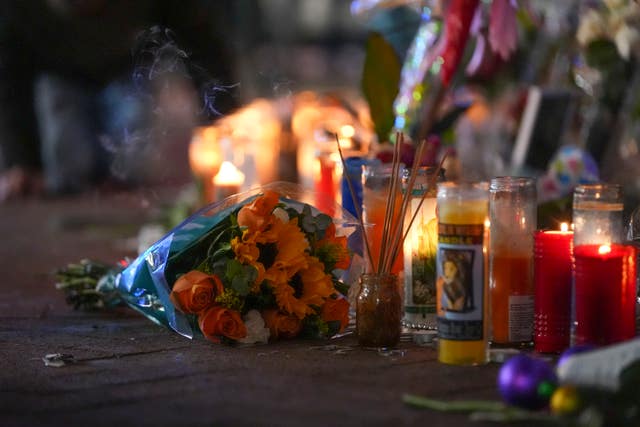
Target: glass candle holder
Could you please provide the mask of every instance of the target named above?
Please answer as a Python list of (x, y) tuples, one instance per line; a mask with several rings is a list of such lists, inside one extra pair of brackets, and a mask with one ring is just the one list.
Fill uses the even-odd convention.
[(628, 252), (635, 249), (623, 245), (623, 204), (622, 190), (620, 185), (603, 183), (577, 186), (574, 191), (573, 210), (574, 234), (574, 252), (573, 299), (571, 333), (571, 345), (583, 344), (604, 345), (622, 340), (629, 335), (631, 328), (635, 331), (635, 320), (629, 322), (629, 316), (635, 317), (635, 303), (631, 316), (627, 303), (629, 291), (628, 279), (633, 276), (633, 287), (635, 291), (636, 259), (629, 259)]
[(515, 345), (532, 342), (533, 336), (534, 304), (533, 260), (534, 238), (537, 214), (536, 191), (535, 179), (524, 177), (506, 177), (492, 178), (490, 185), (489, 207), (491, 228), (490, 235), (489, 264), (492, 344)]
[(601, 244), (622, 243), (623, 235), (623, 203), (621, 186), (616, 184), (589, 184), (576, 186), (573, 196), (574, 247), (586, 244)]
[(572, 268), (572, 256), (573, 232), (568, 230), (568, 226), (566, 230), (557, 231), (545, 230), (540, 230), (535, 233), (534, 256), (535, 307), (534, 334), (534, 350), (541, 353), (561, 353), (570, 346), (571, 306)]
[[(400, 215), (402, 200), (401, 186), (402, 168), (400, 171), (398, 185), (392, 186), (392, 165), (376, 162), (364, 166), (362, 182), (363, 192), (363, 219), (371, 256), (365, 256), (366, 264), (366, 272), (379, 272), (380, 254), (384, 245), (390, 244), (390, 234), (403, 219)], [(398, 255), (392, 263), (391, 272), (398, 275), (403, 269), (402, 247)], [(393, 209), (397, 214), (385, 230), (385, 216), (388, 207)], [(368, 259), (372, 258), (373, 266)], [(392, 190), (395, 194), (389, 195)]]
[(437, 167), (423, 167), (418, 170), (412, 190), (408, 188), (409, 182), (409, 170), (405, 171), (403, 179), (403, 192), (411, 192), (410, 208), (407, 212), (404, 222), (406, 236), (403, 247), (404, 257), (404, 294), (403, 305), (404, 309), (403, 326), (413, 329), (428, 329), (435, 330), (437, 326), (436, 317), (436, 257), (438, 237), (438, 229), (436, 213), (436, 182), (444, 180), (444, 171), (440, 170), (438, 178), (434, 175), (439, 171)]
[(588, 344), (599, 346), (603, 346), (633, 338), (635, 334), (635, 304), (636, 250), (634, 246), (617, 244), (601, 245), (582, 245), (574, 247), (574, 310), (572, 336), (572, 345)]
[(384, 274), (363, 274), (360, 278), (360, 289), (356, 302), (356, 332), (359, 344), (366, 347), (393, 347), (398, 344), (401, 332), (401, 318), (402, 308), (398, 277), (394, 274), (382, 273)]
[(326, 142), (318, 142), (314, 167), (314, 191), (316, 196), (315, 201), (315, 206), (321, 211), (331, 216), (335, 213), (335, 205), (337, 198), (337, 187), (338, 177), (342, 172), (338, 173), (337, 167), (343, 167), (337, 162), (331, 145)]
[[(345, 159), (346, 170), (343, 170), (343, 175), (341, 179), (341, 194), (342, 206), (356, 218), (362, 213), (362, 191), (362, 169), (367, 163), (367, 159), (360, 157), (350, 157)], [(353, 196), (351, 193), (353, 191)]]
[(436, 284), (437, 294), (438, 360), (443, 363), (465, 365), (488, 363), (488, 314), (487, 257), (488, 187), (486, 183), (460, 183), (446, 182), (438, 184), (437, 203), (438, 221), (437, 278)]

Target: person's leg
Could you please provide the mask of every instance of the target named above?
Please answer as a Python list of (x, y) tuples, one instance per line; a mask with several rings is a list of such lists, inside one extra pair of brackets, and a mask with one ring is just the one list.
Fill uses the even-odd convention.
[(74, 83), (52, 75), (42, 75), (36, 79), (34, 87), (34, 104), (41, 144), (41, 151), (45, 189), (53, 193), (62, 193), (79, 191), (88, 188), (103, 172), (100, 165), (103, 154), (97, 136), (95, 120), (96, 114), (93, 97), (93, 91)]

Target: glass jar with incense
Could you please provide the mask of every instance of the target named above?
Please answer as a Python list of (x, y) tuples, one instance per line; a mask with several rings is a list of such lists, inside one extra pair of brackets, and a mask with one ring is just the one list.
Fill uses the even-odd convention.
[(365, 347), (395, 347), (399, 341), (401, 332), (401, 323), (402, 303), (399, 288), (398, 275), (390, 273), (364, 274), (360, 276), (360, 291), (357, 298), (356, 313), (356, 331), (359, 344)]
[[(400, 147), (402, 143), (402, 133), (396, 143), (391, 165), (386, 165), (383, 179), (375, 179), (376, 174), (368, 174), (366, 168), (363, 175), (363, 194), (364, 214), (359, 212), (358, 219), (363, 230), (366, 261), (366, 268), (360, 279), (360, 288), (356, 301), (356, 331), (360, 345), (370, 347), (393, 347), (399, 342), (401, 333), (402, 307), (402, 296), (400, 280), (403, 268), (402, 255), (403, 244), (419, 209), (413, 211), (411, 205), (412, 193), (407, 191), (403, 192), (403, 166), (400, 161)], [(368, 190), (373, 187), (371, 183), (378, 181), (385, 184), (380, 186), (380, 199), (376, 204), (380, 215), (374, 221), (367, 205)], [(416, 162), (406, 178), (406, 188), (414, 188), (420, 167)], [(439, 166), (427, 186), (433, 187), (442, 165)], [(418, 148), (416, 158), (422, 158), (426, 143), (422, 142)], [(379, 230), (378, 234), (371, 233), (369, 229), (374, 225)], [(421, 200), (422, 203), (427, 194), (425, 191)], [(339, 148), (340, 155), (344, 165), (344, 158)], [(349, 184), (350, 190), (353, 195), (353, 185)], [(403, 222), (408, 219), (405, 229)]]

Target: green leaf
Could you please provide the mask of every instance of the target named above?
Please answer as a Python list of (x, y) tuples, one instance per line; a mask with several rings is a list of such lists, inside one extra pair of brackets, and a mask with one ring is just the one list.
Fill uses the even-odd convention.
[(235, 291), (240, 296), (246, 296), (249, 292), (253, 283), (257, 277), (257, 270), (252, 266), (244, 265), (236, 260), (230, 260), (227, 264), (225, 276), (227, 280), (231, 285), (231, 289)]
[(392, 45), (385, 40), (383, 36), (378, 33), (372, 33), (367, 40), (365, 60), (362, 79), (362, 88), (364, 96), (368, 103), (377, 136), (380, 142), (388, 140), (394, 122), (393, 103), (399, 91), (401, 64)]
[(224, 256), (229, 254), (231, 251), (231, 244), (226, 242), (221, 244), (219, 248), (215, 251), (211, 257), (214, 261), (219, 259)]
[(329, 226), (332, 222), (332, 218), (329, 216), (325, 214), (319, 214), (319, 215), (315, 217), (316, 227), (317, 225), (317, 230), (322, 232), (322, 236), (319, 237), (324, 237), (324, 233)]
[(403, 402), (411, 406), (445, 412), (467, 412), (480, 411), (487, 412), (504, 411), (507, 407), (504, 403), (497, 401), (471, 400), (463, 401), (446, 401), (431, 399), (416, 395), (406, 394), (403, 397)]

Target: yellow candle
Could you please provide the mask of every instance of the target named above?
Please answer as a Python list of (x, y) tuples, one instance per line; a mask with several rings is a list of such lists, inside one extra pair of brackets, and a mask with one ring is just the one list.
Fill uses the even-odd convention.
[(438, 237), (437, 270), (438, 277), (436, 285), (439, 345), (438, 360), (443, 363), (463, 365), (479, 364), (488, 362), (488, 272), (486, 248), (487, 242), (488, 187), (484, 184), (465, 184), (443, 183), (438, 185)]

